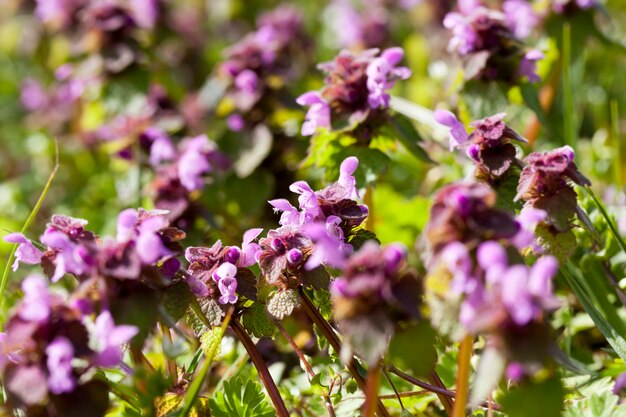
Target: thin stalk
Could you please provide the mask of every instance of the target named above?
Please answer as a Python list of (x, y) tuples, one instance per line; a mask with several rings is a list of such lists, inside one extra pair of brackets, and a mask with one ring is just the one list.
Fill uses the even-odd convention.
[(159, 323), (159, 325), (163, 334), (163, 344), (162, 342), (163, 357), (166, 368), (172, 384), (173, 386), (178, 380), (178, 374), (176, 362), (166, 354), (165, 348), (165, 344), (169, 342), (171, 346), (173, 340), (171, 334), (168, 327), (164, 323)]
[[(394, 384), (386, 369), (384, 368), (383, 367), (382, 371), (386, 379), (392, 388), (395, 394), (390, 396), (390, 398), (394, 398), (394, 395), (397, 399), (402, 410), (406, 409), (405, 408), (402, 401), (401, 396)], [(382, 397), (384, 396), (379, 396), (380, 399), (384, 398)]]
[(619, 112), (618, 103), (614, 98), (610, 103), (611, 133), (612, 141), (615, 147), (615, 152), (617, 156), (617, 160), (615, 164), (615, 184), (626, 184), (626, 176), (623, 164), (626, 164), (626, 150), (622, 145), (619, 129)]
[[(420, 392), (427, 391), (431, 393), (440, 394), (447, 397), (452, 398), (456, 398), (456, 392), (435, 386), (429, 384), (419, 380), (412, 376), (392, 366), (388, 370), (392, 373), (408, 382), (425, 390)], [(494, 410), (499, 410), (501, 409), (499, 405), (493, 402), (481, 402), (479, 405), (484, 408), (488, 408), (490, 404)], [(408, 396), (407, 394), (402, 396)]]
[(378, 393), (380, 380), (381, 367), (379, 362), (375, 365), (370, 367), (368, 374), (365, 394), (364, 417), (374, 417), (377, 404), (380, 400), (378, 397)]
[(461, 342), (459, 350), (458, 359), (457, 381), (456, 382), (457, 390), (456, 399), (454, 404), (452, 417), (465, 417), (469, 390), (470, 363), (473, 347), (473, 337), (467, 334)]
[(176, 415), (179, 417), (185, 417), (189, 416), (196, 400), (198, 397), (203, 384), (210, 369), (217, 352), (218, 347), (231, 320), (234, 310), (234, 305), (227, 312), (225, 317), (219, 329), (219, 333), (213, 343), (211, 343), (207, 352), (205, 352), (205, 361), (201, 369), (190, 384), (184, 399), (181, 411)]
[(576, 133), (574, 117), (574, 109), (572, 85), (571, 62), (572, 53), (571, 52), (571, 26), (567, 21), (563, 27), (563, 54), (562, 58), (563, 68), (563, 107), (564, 135), (565, 143), (576, 150), (576, 143), (575, 139)]
[[(59, 150), (58, 143), (55, 139), (55, 164), (53, 169), (49, 176), (47, 181), (35, 205), (27, 218), (20, 231), (24, 235), (33, 222), (45, 199), (59, 168)], [(9, 272), (14, 260), (15, 253), (19, 244), (14, 244), (11, 251), (5, 267), (0, 285), (0, 308), (4, 300), (4, 293), (8, 280)]]
[(230, 325), (238, 339), (241, 341), (256, 368), (263, 383), (277, 412), (277, 417), (289, 417), (289, 413), (286, 407), (275, 383), (269, 371), (265, 362), (260, 353), (257, 349), (254, 343), (241, 325), (235, 319)]
[[(274, 321), (275, 324), (282, 335), (283, 335), (299, 358), (308, 376), (310, 383), (316, 376), (316, 375), (307, 359), (304, 354), (298, 346), (295, 341), (282, 325), (278, 321)], [(335, 417), (335, 412), (330, 398), (328, 393), (323, 393), (321, 397), (328, 411), (329, 417)]]
[[(452, 415), (453, 409), (453, 402), (450, 397), (441, 394), (437, 394), (437, 395), (448, 415)], [(439, 388), (446, 389), (445, 385), (436, 372), (434, 368), (428, 376), (429, 382), (433, 385)]]
[(607, 212), (603, 204), (599, 200), (595, 194), (589, 186), (586, 186), (585, 189), (594, 201), (595, 205), (599, 209), (601, 213), (622, 250), (626, 253), (626, 243), (622, 238), (616, 226)]
[(421, 390), (419, 391), (415, 391), (397, 392), (393, 394), (380, 395), (379, 397), (381, 400), (394, 399), (398, 399), (400, 402), (400, 398), (419, 396), (423, 396), (430, 395), (434, 394), (430, 392), (425, 390)]
[[(306, 295), (301, 287), (299, 291), (303, 309), (307, 315), (318, 327), (329, 343), (337, 353), (341, 353), (341, 343), (334, 330)], [(353, 358), (346, 366), (359, 387), (364, 392), (366, 392), (366, 383), (363, 377), (360, 375), (356, 366), (356, 363)], [(379, 399), (378, 404), (378, 413), (383, 417), (389, 417), (388, 413), (381, 401)]]

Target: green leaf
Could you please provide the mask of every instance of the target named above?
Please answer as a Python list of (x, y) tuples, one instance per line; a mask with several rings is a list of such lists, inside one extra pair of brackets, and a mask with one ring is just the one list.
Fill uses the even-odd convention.
[(541, 123), (546, 128), (550, 126), (539, 100), (537, 87), (532, 83), (528, 82), (524, 83), (520, 86), (520, 91), (526, 105), (534, 112)]
[(618, 406), (619, 397), (609, 392), (606, 392), (602, 394), (593, 394), (589, 397), (577, 402), (570, 407), (567, 408), (564, 414), (564, 417), (622, 417), (626, 415), (626, 404), (622, 404)]
[(216, 391), (214, 396), (209, 402), (212, 416), (217, 417), (273, 417), (276, 415), (274, 409), (267, 401), (261, 390), (260, 385), (250, 380), (245, 384), (238, 378), (237, 379), (224, 382), (223, 391)]
[(419, 160), (432, 163), (433, 161), (418, 143), (424, 141), (410, 120), (401, 114), (396, 114), (389, 119), (394, 129), (397, 134), (397, 138), (402, 145), (413, 155)]
[(189, 306), (192, 295), (188, 285), (185, 281), (181, 281), (167, 288), (164, 292), (162, 300), (162, 305), (169, 316), (175, 323), (182, 318)]
[(422, 321), (417, 324), (405, 329), (399, 331), (391, 338), (387, 360), (402, 369), (410, 369), (415, 376), (428, 376), (434, 367), (437, 359), (437, 353), (435, 347), (436, 334), (428, 322)]
[(588, 314), (614, 350), (622, 359), (626, 360), (626, 341), (623, 336), (619, 334), (616, 330), (594, 305), (593, 301), (580, 282), (585, 278), (578, 274), (573, 274), (574, 270), (568, 266), (568, 268), (562, 268), (560, 273), (564, 276), (570, 287), (574, 292)]
[(249, 308), (244, 311), (242, 318), (242, 324), (248, 332), (259, 338), (267, 336), (270, 337), (274, 334), (276, 328), (265, 309), (265, 305), (259, 302), (254, 302)]
[(362, 247), (364, 243), (371, 240), (376, 242), (380, 245), (380, 242), (376, 236), (376, 234), (370, 231), (360, 227), (351, 230), (350, 234), (347, 238), (348, 243), (352, 245), (355, 251), (357, 251)]
[(267, 305), (267, 312), (273, 317), (278, 320), (281, 320), (290, 315), (294, 310), (300, 306), (299, 296), (297, 290), (288, 289), (277, 292), (270, 300)]
[(533, 417), (537, 416), (546, 417), (560, 417), (563, 406), (564, 389), (559, 378), (554, 377), (538, 383), (530, 383), (515, 387), (498, 399), (503, 408), (503, 411), (510, 417)]

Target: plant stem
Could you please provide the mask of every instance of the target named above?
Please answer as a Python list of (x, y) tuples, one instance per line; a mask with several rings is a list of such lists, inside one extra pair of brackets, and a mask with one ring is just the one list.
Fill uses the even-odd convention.
[[(404, 410), (404, 408), (405, 408), (401, 399), (401, 396), (390, 377), (386, 369), (384, 368), (383, 367), (382, 371), (385, 377), (392, 388), (399, 403), (400, 407)], [(383, 396), (379, 396), (379, 398), (383, 399)], [(390, 398), (394, 398), (393, 394)]]
[[(442, 394), (437, 394), (437, 395), (448, 415), (452, 415), (453, 409), (453, 402), (450, 397)], [(434, 368), (428, 376), (429, 382), (433, 385), (437, 387), (442, 389), (446, 389), (445, 385), (436, 372)]]
[[(309, 378), (309, 382), (313, 380), (316, 375), (308, 361), (301, 350), (298, 346), (295, 341), (286, 330), (280, 323), (281, 322), (275, 320), (274, 323), (277, 327), (281, 334), (283, 335), (299, 358)], [(321, 395), (323, 401), (328, 411), (329, 417), (335, 417), (334, 409), (328, 393), (326, 393)]]
[(379, 384), (380, 380), (381, 367), (378, 361), (377, 364), (369, 368), (368, 374), (365, 394), (364, 417), (374, 417), (375, 411), (377, 407), (377, 403), (381, 400), (378, 397)]
[[(423, 382), (393, 366), (390, 367), (386, 369), (390, 372), (410, 383), (432, 393), (439, 394), (449, 398), (456, 398), (456, 392), (442, 388)], [(500, 410), (500, 407), (496, 403), (482, 402), (480, 404), (481, 407), (488, 408), (490, 403), (494, 410)], [(399, 395), (405, 396), (409, 396), (408, 393), (402, 394)]]
[(470, 335), (466, 335), (460, 344), (458, 360), (457, 381), (456, 383), (457, 389), (456, 399), (454, 404), (452, 417), (464, 417), (466, 414), (466, 410), (465, 412), (468, 397), (469, 389), (470, 363), (473, 347), (473, 337)]
[(169, 342), (171, 345), (173, 340), (170, 332), (168, 327), (163, 323), (159, 323), (159, 325), (163, 334), (163, 342), (162, 346), (164, 360), (172, 385), (176, 384), (178, 379), (177, 366), (175, 361), (166, 354), (165, 349), (165, 344)]
[(265, 362), (256, 346), (239, 322), (234, 319), (230, 324), (230, 325), (238, 339), (242, 342), (252, 361), (257, 370), (264, 385), (276, 410), (278, 417), (289, 417), (289, 413), (286, 407), (275, 383), (269, 371)]
[[(329, 343), (337, 353), (341, 353), (341, 343), (334, 330), (306, 295), (301, 287), (299, 289), (300, 297), (302, 302), (301, 304), (306, 314), (320, 330)], [(359, 373), (354, 359), (351, 359), (349, 363), (346, 365), (350, 373), (357, 383), (360, 389), (364, 392), (366, 392), (366, 383), (364, 379)], [(389, 417), (389, 414), (380, 400), (378, 400), (378, 413), (384, 417)]]

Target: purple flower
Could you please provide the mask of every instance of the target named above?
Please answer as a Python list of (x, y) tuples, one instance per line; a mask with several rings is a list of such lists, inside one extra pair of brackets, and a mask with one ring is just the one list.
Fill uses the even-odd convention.
[(270, 200), (269, 203), (274, 208), (274, 212), (282, 212), (279, 222), (280, 225), (300, 225), (300, 220), (301, 218), (300, 213), (288, 200), (284, 199), (277, 199), (273, 200)]
[(74, 355), (74, 349), (71, 343), (67, 338), (58, 336), (46, 347), (47, 362), (47, 366), (49, 374), (48, 381), (48, 385), (50, 392), (57, 395), (65, 393), (72, 392), (76, 386), (76, 382), (72, 372), (72, 362)]
[(558, 263), (554, 257), (546, 256), (539, 259), (532, 268), (522, 265), (512, 265), (501, 277), (502, 299), (504, 305), (515, 323), (521, 326), (525, 325), (538, 315), (545, 308), (553, 308), (558, 305), (552, 291), (552, 280), (558, 269)]
[(440, 259), (446, 266), (448, 270), (452, 274), (451, 291), (457, 294), (469, 293), (477, 286), (477, 280), (472, 274), (472, 261), (468, 250), (466, 246), (460, 242), (451, 242), (441, 251)]
[(547, 212), (544, 210), (534, 208), (529, 206), (525, 206), (515, 220), (521, 225), (519, 232), (511, 238), (511, 243), (520, 250), (531, 246), (535, 240), (535, 236), (534, 232), (536, 227), (547, 218)]
[(195, 191), (203, 188), (204, 184), (203, 176), (212, 170), (212, 168), (207, 157), (208, 153), (214, 151), (215, 146), (206, 135), (201, 135), (190, 139), (184, 144), (186, 145), (178, 162), (178, 174), (182, 185), (189, 191)]
[(241, 250), (241, 256), (239, 259), (238, 266), (243, 267), (247, 267), (253, 265), (256, 261), (257, 255), (261, 249), (258, 243), (252, 241), (257, 238), (263, 230), (262, 228), (254, 228), (245, 232), (243, 236), (243, 240)]
[(41, 21), (54, 27), (62, 27), (66, 26), (70, 23), (73, 14), (78, 8), (84, 4), (84, 1), (78, 0), (36, 0), (37, 6), (36, 4), (35, 14)]
[(469, 136), (466, 130), (464, 125), (458, 120), (454, 114), (448, 111), (444, 110), (437, 110), (434, 114), (435, 120), (440, 124), (446, 126), (450, 128), (450, 152), (467, 141)]
[(116, 365), (122, 360), (122, 345), (134, 337), (140, 331), (137, 327), (129, 325), (122, 325), (116, 326), (109, 311), (103, 311), (96, 319), (95, 323), (94, 334), (98, 348), (94, 363), (99, 366), (106, 367), (111, 367)]
[(345, 192), (344, 198), (348, 199), (352, 199), (359, 198), (359, 194), (356, 185), (356, 180), (353, 174), (357, 169), (359, 164), (359, 160), (355, 157), (348, 157), (341, 163), (340, 168), (340, 175), (337, 184), (342, 187)]
[(53, 298), (48, 289), (48, 283), (44, 278), (38, 275), (30, 275), (23, 280), (22, 285), (24, 296), (17, 314), (24, 320), (30, 321), (43, 322), (49, 318), (53, 302)]
[(315, 133), (320, 128), (324, 128), (328, 129), (331, 127), (330, 112), (330, 108), (318, 92), (312, 92), (314, 91), (305, 93), (297, 98), (296, 101), (300, 106), (309, 106), (304, 122), (301, 129), (301, 134), (304, 136), (309, 136)]
[(213, 279), (218, 285), (221, 295), (218, 300), (220, 304), (235, 304), (239, 297), (236, 295), (237, 285), (236, 275), (237, 273), (237, 267), (231, 263), (225, 262), (218, 267), (212, 274)]
[(39, 264), (43, 255), (43, 253), (33, 245), (31, 241), (26, 238), (22, 233), (12, 233), (4, 237), (5, 242), (20, 244), (15, 252), (15, 261), (12, 267), (13, 271), (17, 270), (20, 262), (28, 264)]
[(613, 394), (618, 395), (619, 395), (623, 388), (626, 387), (626, 372), (622, 372), (615, 380), (615, 382), (614, 386), (612, 390)]
[(538, 82), (541, 80), (536, 71), (536, 62), (544, 58), (544, 54), (540, 50), (532, 49), (525, 53), (524, 57), (521, 60), (519, 66), (518, 71), (521, 76), (527, 77), (530, 82)]
[(32, 112), (41, 110), (46, 108), (49, 103), (48, 93), (38, 81), (32, 79), (28, 79), (23, 82), (21, 89), (21, 97), (20, 97), (22, 106), (27, 110)]
[(167, 220), (161, 216), (153, 216), (142, 221), (139, 226), (139, 232), (136, 243), (137, 250), (140, 258), (144, 264), (149, 265), (153, 264), (161, 258), (171, 255), (171, 251), (165, 247), (161, 237), (157, 232), (168, 226)]
[(406, 67), (395, 67), (404, 58), (404, 51), (398, 47), (387, 49), (381, 53), (381, 56), (372, 60), (368, 66), (366, 71), (367, 77), (367, 87), (369, 91), (368, 102), (371, 108), (375, 109), (389, 107), (390, 97), (387, 91), (392, 88), (397, 79), (406, 79), (410, 77), (411, 71)]
[(130, 0), (130, 4), (129, 4), (134, 20), (140, 28), (153, 29), (159, 17), (160, 8), (158, 0)]
[(239, 114), (232, 114), (227, 118), (226, 122), (229, 129), (234, 132), (238, 132), (242, 131), (245, 127), (245, 119)]
[(84, 247), (71, 241), (69, 237), (64, 233), (52, 228), (48, 228), (40, 238), (41, 242), (45, 244), (51, 249), (57, 251), (54, 261), (55, 265), (55, 271), (51, 279), (52, 282), (55, 282), (62, 278), (66, 273), (81, 275), (89, 269), (89, 265), (85, 261), (84, 255), (87, 255)]
[(209, 293), (209, 290), (206, 284), (197, 277), (193, 275), (187, 275), (186, 282), (189, 286), (189, 287), (193, 294), (200, 298), (208, 297)]
[(505, 0), (502, 5), (502, 7), (507, 25), (509, 26), (516, 37), (522, 39), (527, 37), (531, 34), (533, 29), (539, 24), (539, 17), (533, 9), (532, 4), (526, 0)]
[(245, 69), (238, 74), (235, 78), (234, 83), (236, 88), (240, 91), (246, 94), (251, 95), (256, 94), (257, 89), (259, 85), (259, 80), (258, 76), (253, 70)]
[(343, 230), (339, 226), (341, 219), (336, 216), (329, 216), (325, 223), (312, 223), (305, 226), (304, 231), (315, 243), (313, 252), (309, 257), (305, 265), (305, 269), (310, 270), (315, 268), (322, 264), (328, 265), (333, 267), (340, 268), (345, 264), (346, 258), (352, 251), (352, 246), (344, 242)]
[(153, 140), (150, 149), (150, 163), (154, 168), (164, 161), (171, 161), (175, 159), (176, 155), (176, 150), (171, 140), (163, 130), (156, 128), (151, 128), (149, 133), (144, 132), (144, 135), (150, 136)]

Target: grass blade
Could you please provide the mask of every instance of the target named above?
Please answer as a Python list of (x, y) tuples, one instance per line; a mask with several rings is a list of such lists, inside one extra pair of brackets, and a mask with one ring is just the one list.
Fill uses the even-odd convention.
[[(35, 205), (31, 211), (20, 231), (23, 235), (27, 231), (39, 211), (55, 177), (59, 168), (59, 152), (58, 143), (55, 139), (55, 165)], [(4, 300), (4, 293), (8, 280), (9, 272), (14, 259), (18, 244), (14, 244), (6, 264), (0, 284), (0, 308)]]

